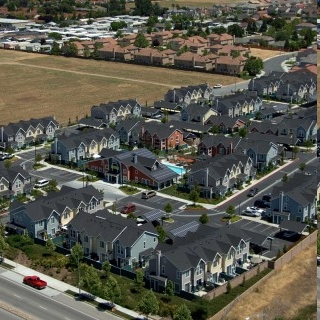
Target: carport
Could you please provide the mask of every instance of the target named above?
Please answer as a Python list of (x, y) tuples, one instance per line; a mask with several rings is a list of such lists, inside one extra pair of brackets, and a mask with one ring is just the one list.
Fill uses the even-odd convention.
[(280, 233), (282, 230), (287, 230), (302, 234), (301, 233), (308, 227), (308, 225), (301, 222), (299, 222), (288, 220), (282, 220), (279, 225), (280, 229)]
[[(263, 234), (248, 230), (243, 230), (243, 231), (248, 237), (247, 241), (248, 239), (250, 242), (250, 246), (251, 244), (255, 247), (258, 247), (259, 249), (259, 253), (261, 256), (264, 248), (270, 251), (272, 250), (272, 245), (273, 237), (269, 236)], [(266, 241), (269, 241), (267, 244)], [(268, 248), (267, 246), (268, 244)]]

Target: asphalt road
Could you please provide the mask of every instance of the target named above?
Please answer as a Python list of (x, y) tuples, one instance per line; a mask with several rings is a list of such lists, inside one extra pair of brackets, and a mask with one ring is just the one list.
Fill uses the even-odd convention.
[(284, 71), (282, 67), (281, 68), (281, 63), (290, 58), (296, 56), (296, 54), (295, 52), (291, 52), (291, 53), (282, 54), (282, 55), (274, 57), (264, 61), (264, 70), (266, 74), (267, 74), (273, 71), (279, 71), (283, 72)]
[(320, 319), (320, 267), (317, 267), (317, 319)]
[[(49, 287), (40, 291), (22, 284), (22, 276), (16, 274), (10, 271), (0, 268), (0, 287), (6, 289), (1, 291), (0, 300), (7, 305), (19, 312), (30, 317), (29, 319), (40, 320), (44, 319), (49, 320), (91, 320), (95, 319), (98, 320), (102, 319), (113, 320), (117, 320), (121, 318), (98, 309), (90, 305), (83, 302), (77, 301), (73, 298)], [(6, 318), (5, 316), (8, 312), (0, 308), (0, 318), (4, 320), (16, 319), (18, 318)]]

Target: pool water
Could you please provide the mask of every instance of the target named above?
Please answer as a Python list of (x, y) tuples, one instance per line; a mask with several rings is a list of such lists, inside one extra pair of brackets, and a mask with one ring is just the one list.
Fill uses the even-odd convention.
[(176, 173), (180, 175), (184, 175), (186, 172), (186, 171), (183, 167), (177, 166), (171, 164), (163, 163), (165, 166), (172, 170)]

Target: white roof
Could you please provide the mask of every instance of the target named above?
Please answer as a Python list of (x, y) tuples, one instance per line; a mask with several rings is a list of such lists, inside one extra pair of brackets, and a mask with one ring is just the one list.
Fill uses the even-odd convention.
[(14, 19), (4, 18), (0, 18), (0, 23), (27, 23), (32, 21), (26, 20)]

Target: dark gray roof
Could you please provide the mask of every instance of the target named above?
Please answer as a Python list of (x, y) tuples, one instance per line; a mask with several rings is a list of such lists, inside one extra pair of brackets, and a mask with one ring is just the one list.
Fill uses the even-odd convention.
[(285, 220), (281, 220), (279, 227), (282, 229), (284, 229), (297, 232), (298, 233), (302, 233), (308, 226), (307, 224), (300, 222), (293, 221), (283, 219)]
[(0, 166), (0, 180), (2, 177), (4, 178), (8, 181), (12, 183), (17, 177), (17, 176), (21, 175), (24, 179), (27, 179), (31, 177), (29, 173), (22, 168), (21, 166), (17, 165), (7, 168)]

